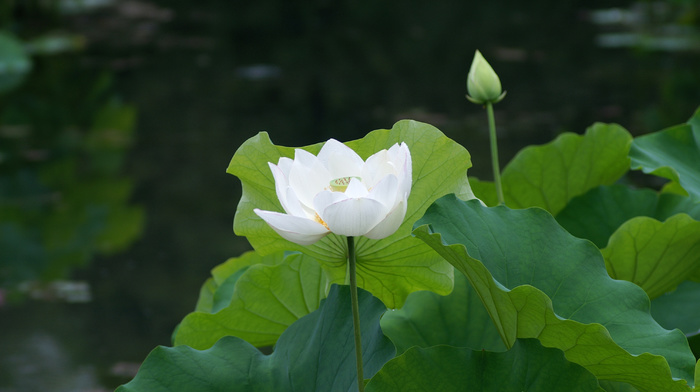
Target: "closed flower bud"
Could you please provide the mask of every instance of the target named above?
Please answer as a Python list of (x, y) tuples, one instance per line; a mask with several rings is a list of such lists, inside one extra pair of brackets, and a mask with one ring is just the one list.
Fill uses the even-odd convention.
[(501, 84), (498, 76), (493, 69), (477, 49), (468, 75), (467, 84), (467, 88), (468, 92), (467, 99), (476, 104), (496, 103), (503, 99), (505, 92), (502, 92)]

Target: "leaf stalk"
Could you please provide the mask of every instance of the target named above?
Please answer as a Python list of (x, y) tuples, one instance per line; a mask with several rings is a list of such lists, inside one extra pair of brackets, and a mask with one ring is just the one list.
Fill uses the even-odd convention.
[(499, 204), (501, 205), (505, 204), (501, 181), (498, 155), (497, 138), (493, 106), (492, 102), (488, 102), (486, 105), (489, 127), (490, 143), (493, 174), (494, 182)]
[(357, 291), (356, 268), (356, 254), (355, 250), (354, 237), (348, 235), (347, 239), (348, 249), (348, 270), (351, 298), (351, 304), (353, 321), (354, 337), (357, 372), (358, 392), (364, 392), (363, 364), (359, 310), (359, 304)]

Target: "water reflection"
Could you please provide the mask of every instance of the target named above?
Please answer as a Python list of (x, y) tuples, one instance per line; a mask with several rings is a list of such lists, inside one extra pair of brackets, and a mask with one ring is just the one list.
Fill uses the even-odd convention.
[[(599, 45), (601, 35), (634, 31), (634, 27), (592, 23), (596, 10), (587, 4), (507, 1), (481, 3), (409, 2), (398, 8), (387, 3), (257, 1), (244, 4), (223, 0), (193, 4), (183, 0), (62, 1), (66, 6), (101, 5), (93, 10), (71, 8), (47, 16), (28, 2), (15, 2), (15, 12), (0, 12), (1, 26), (26, 43), (57, 27), (83, 37), (84, 48), (50, 55), (31, 55), (35, 67), (19, 88), (0, 97), (0, 195), (0, 279), (6, 306), (0, 309), (0, 354), (0, 366), (0, 391), (23, 391), (13, 375), (22, 373), (23, 355), (62, 355), (71, 365), (60, 371), (79, 388), (112, 388), (130, 379), (136, 365), (158, 344), (169, 344), (171, 330), (194, 306), (199, 288), (213, 266), (248, 249), (246, 241), (232, 235), (231, 225), (240, 190), (237, 180), (223, 172), (238, 145), (261, 129), (269, 131), (274, 143), (297, 146), (334, 138), (345, 140), (361, 137), (369, 130), (389, 127), (397, 120), (408, 117), (432, 123), (470, 150), (475, 167), (469, 173), (488, 179), (488, 138), (482, 110), (464, 100), (466, 75), (475, 48), (482, 50), (500, 76), (509, 97), (496, 107), (504, 163), (526, 144), (547, 142), (563, 130), (580, 132), (594, 121), (619, 122), (637, 135), (686, 121), (700, 101), (697, 51), (662, 52)], [(49, 285), (28, 282), (61, 278), (88, 284), (91, 303), (68, 303)], [(8, 306), (15, 296), (24, 296), (24, 304)], [(634, 2), (622, 2), (618, 10), (634, 9)], [(669, 7), (683, 7), (682, 2), (667, 3)], [(27, 299), (30, 292), (42, 299)]]
[(95, 392), (105, 390), (100, 387), (99, 378), (94, 365), (76, 365), (63, 343), (56, 337), (44, 332), (33, 332), (22, 336), (4, 347), (2, 360), (2, 366), (13, 370), (4, 378), (12, 388), (0, 388), (0, 392), (18, 391), (29, 392), (51, 391), (56, 392), (65, 392), (88, 391)]
[[(0, 130), (0, 154), (5, 157), (0, 165), (0, 234), (0, 285), (11, 291), (19, 283), (33, 280), (48, 281), (64, 278), (76, 267), (86, 265), (98, 254), (112, 254), (128, 247), (140, 235), (143, 219), (142, 209), (129, 203), (134, 181), (122, 175), (122, 166), (131, 141), (136, 109), (103, 96), (105, 79), (98, 77), (85, 87), (92, 95), (71, 97), (63, 93), (52, 98), (49, 89), (73, 90), (74, 86), (34, 84), (3, 97)], [(63, 80), (72, 83), (70, 74), (57, 75), (56, 84)], [(42, 79), (41, 69), (32, 75), (32, 79)], [(47, 60), (47, 67), (56, 66)]]
[(618, 8), (602, 9), (591, 12), (591, 21), (607, 30), (598, 35), (597, 40), (598, 45), (611, 48), (626, 47), (644, 50), (679, 51), (700, 51), (700, 30), (691, 22), (697, 17), (698, 9), (692, 2), (679, 2), (675, 4), (668, 2), (637, 2), (632, 4), (627, 8)]
[[(144, 210), (131, 201), (135, 180), (124, 175), (124, 163), (133, 141), (137, 109), (115, 97), (111, 72), (81, 66), (83, 40), (79, 34), (53, 33), (53, 29), (66, 28), (65, 22), (56, 15), (61, 11), (49, 5), (18, 3), (12, 12), (3, 13), (4, 22), (0, 29), (0, 391), (98, 391), (102, 383), (95, 355), (88, 347), (90, 340), (76, 326), (82, 323), (74, 317), (88, 315), (63, 306), (84, 308), (92, 299), (92, 289), (86, 280), (68, 280), (95, 260), (127, 249), (142, 233)], [(84, 360), (86, 351), (91, 360)]]

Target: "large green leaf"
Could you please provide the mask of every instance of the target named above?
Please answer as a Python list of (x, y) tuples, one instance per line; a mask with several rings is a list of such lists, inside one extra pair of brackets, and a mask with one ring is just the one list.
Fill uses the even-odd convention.
[(205, 282), (200, 289), (198, 300), (195, 307), (195, 311), (198, 311), (211, 313), (214, 307), (214, 296), (216, 291), (218, 287), (212, 278), (208, 278)]
[(393, 391), (410, 392), (459, 392), (463, 391), (478, 392), (519, 392), (566, 391), (570, 392), (603, 391), (592, 374), (580, 366), (567, 361), (560, 350), (542, 347), (536, 339), (517, 340), (512, 349), (505, 352), (474, 351), (467, 348), (460, 348), (448, 346), (438, 346), (427, 348), (415, 347), (388, 362), (367, 384), (366, 392), (389, 392)]
[[(570, 199), (600, 185), (612, 184), (628, 170), (629, 164), (628, 151), (632, 139), (629, 133), (619, 125), (596, 123), (587, 129), (584, 135), (564, 133), (548, 144), (537, 146), (529, 146), (520, 151), (503, 170), (502, 177), (503, 189), (506, 205), (512, 208), (542, 207), (554, 215), (562, 210)], [(493, 184), (483, 182), (473, 181), (474, 191), (477, 197), (481, 198), (489, 205), (494, 205)]]
[[(235, 391), (239, 392), (332, 391), (357, 391), (354, 344), (350, 306), (350, 291), (348, 286), (334, 285), (319, 309), (295, 322), (281, 336), (272, 354), (266, 356), (245, 341), (235, 337), (224, 337), (210, 349), (201, 351), (185, 346), (156, 348), (148, 356), (133, 380), (117, 389), (118, 392), (142, 391), (147, 392), (184, 392)], [(389, 339), (383, 336), (379, 324), (379, 319), (386, 309), (382, 303), (365, 291), (359, 290), (360, 313), (365, 376), (370, 378), (389, 360), (395, 356), (395, 350)]]
[(600, 252), (591, 242), (577, 239), (562, 229), (548, 213), (540, 209), (512, 210), (505, 207), (486, 208), (476, 201), (462, 202), (449, 195), (435, 202), (419, 223), (428, 223), (437, 234), (431, 234), (427, 224), (414, 230), (415, 235), (428, 243), (467, 277), (481, 298), (504, 341), (509, 347), (518, 338), (538, 338), (544, 346), (562, 349), (569, 361), (582, 365), (600, 379), (627, 382), (642, 391), (685, 391), (685, 381), (674, 381), (671, 376), (691, 381), (694, 359), (683, 334), (678, 331), (668, 331), (659, 326), (649, 315), (649, 300), (639, 287), (628, 282), (612, 280), (607, 274)]
[[(362, 237), (356, 240), (358, 284), (378, 297), (390, 308), (400, 307), (410, 292), (421, 290), (429, 290), (444, 294), (450, 293), (453, 284), (452, 268), (423, 243), (410, 236), (413, 223), (419, 218), (433, 201), (446, 194), (462, 189), (466, 184), (465, 172), (471, 165), (469, 152), (432, 126), (414, 121), (400, 121), (390, 130), (378, 130), (370, 133), (362, 139), (346, 143), (364, 159), (376, 152), (400, 142), (405, 142), (410, 147), (413, 163), (413, 185), (410, 196), (405, 221), (395, 234), (382, 240), (372, 240)], [(297, 250), (305, 253), (320, 261), (334, 283), (345, 282), (347, 249), (345, 238), (332, 234), (311, 246), (301, 246), (284, 240), (252, 212), (254, 208), (275, 211), (283, 211), (276, 196), (273, 177), (268, 167), (268, 162), (277, 163), (280, 157), (293, 157), (294, 148), (274, 146), (266, 133), (260, 133), (243, 144), (233, 156), (227, 172), (238, 176), (242, 183), (243, 192), (234, 221), (234, 229), (237, 234), (246, 236), (256, 250), (267, 253), (283, 250)], [(315, 155), (323, 144), (301, 147)]]
[(623, 223), (637, 216), (646, 216), (662, 221), (678, 213), (684, 212), (700, 221), (700, 203), (693, 202), (690, 198), (670, 193), (658, 193), (649, 189), (636, 189), (621, 185), (616, 185), (596, 187), (583, 195), (573, 198), (567, 205), (556, 217), (559, 224), (576, 237), (590, 239), (600, 248), (607, 246), (609, 238)]
[(427, 347), (439, 345), (447, 345), (459, 347), (466, 347), (477, 350), (504, 351), (505, 347), (503, 342), (480, 299), (463, 274), (456, 273), (454, 291), (445, 297), (431, 292), (423, 291), (410, 294), (403, 308), (395, 311), (387, 312), (382, 319), (381, 325), (385, 335), (389, 337), (401, 353), (413, 346)]
[(237, 280), (251, 265), (259, 264), (268, 265), (276, 265), (284, 262), (284, 253), (280, 252), (269, 254), (265, 256), (261, 256), (258, 252), (252, 251), (248, 251), (237, 257), (230, 258), (223, 263), (218, 265), (212, 269), (212, 277), (207, 279), (200, 290), (200, 295), (194, 311), (201, 312), (214, 313), (226, 307), (231, 301)]
[(687, 281), (682, 283), (673, 291), (660, 296), (651, 301), (651, 314), (664, 328), (671, 329), (677, 328), (683, 331), (687, 335), (695, 335), (700, 333), (700, 312), (695, 310), (700, 302), (700, 283), (691, 281)]
[(479, 180), (478, 178), (474, 177), (469, 177), (468, 181), (469, 181), (470, 186), (476, 197), (483, 201), (487, 206), (495, 206), (499, 204), (498, 197), (496, 193), (495, 186), (493, 182)]
[[(309, 256), (297, 253), (289, 255), (282, 261), (282, 253), (276, 254), (281, 264), (269, 256), (263, 258), (252, 252), (237, 259), (233, 259), (213, 271), (214, 279), (220, 282), (213, 295), (212, 313), (208, 312), (196, 311), (186, 316), (178, 328), (175, 340), (175, 345), (187, 345), (197, 349), (205, 349), (211, 347), (223, 336), (237, 336), (258, 347), (274, 344), (282, 333), (295, 321), (318, 308), (319, 303), (325, 296), (328, 284), (319, 264)], [(245, 265), (257, 261), (259, 264)], [(266, 265), (261, 262), (277, 265)]]
[[(647, 189), (635, 189), (620, 185), (598, 187), (572, 200), (557, 216), (557, 221), (573, 235), (591, 240), (600, 248), (605, 248), (603, 253), (608, 271), (614, 278), (632, 281), (644, 288), (648, 295), (652, 298), (672, 289), (683, 280), (691, 278), (699, 271), (700, 257), (694, 249), (700, 245), (700, 235), (697, 231), (697, 221), (700, 217), (700, 204), (688, 197), (670, 193), (660, 193)], [(686, 213), (683, 218), (673, 216), (680, 213)]]
[(700, 108), (687, 123), (676, 126), (647, 135), (635, 138), (629, 152), (632, 169), (641, 169), (644, 173), (648, 173), (669, 179), (681, 185), (693, 199), (700, 202)]
[(635, 388), (628, 384), (613, 381), (605, 380), (599, 380), (599, 384), (604, 391), (609, 392), (638, 392), (638, 389)]
[(611, 236), (607, 247), (601, 250), (604, 257), (607, 270), (612, 278), (630, 281), (642, 287), (651, 299), (673, 289), (700, 268), (700, 222), (691, 218), (686, 214), (677, 214), (663, 222), (647, 217), (636, 217), (626, 222)]

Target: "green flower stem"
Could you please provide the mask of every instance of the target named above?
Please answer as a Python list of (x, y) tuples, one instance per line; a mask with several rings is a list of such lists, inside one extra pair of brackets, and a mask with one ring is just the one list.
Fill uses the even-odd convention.
[(347, 239), (348, 247), (348, 266), (351, 297), (351, 302), (353, 321), (357, 371), (358, 389), (360, 392), (364, 392), (363, 362), (362, 357), (361, 332), (360, 328), (359, 307), (357, 291), (356, 270), (356, 261), (354, 237), (348, 235)]
[(493, 104), (489, 101), (486, 105), (488, 117), (489, 127), (490, 141), (493, 175), (496, 190), (499, 203), (501, 205), (505, 204), (500, 176), (500, 172), (498, 155), (497, 138), (494, 114), (493, 109)]

